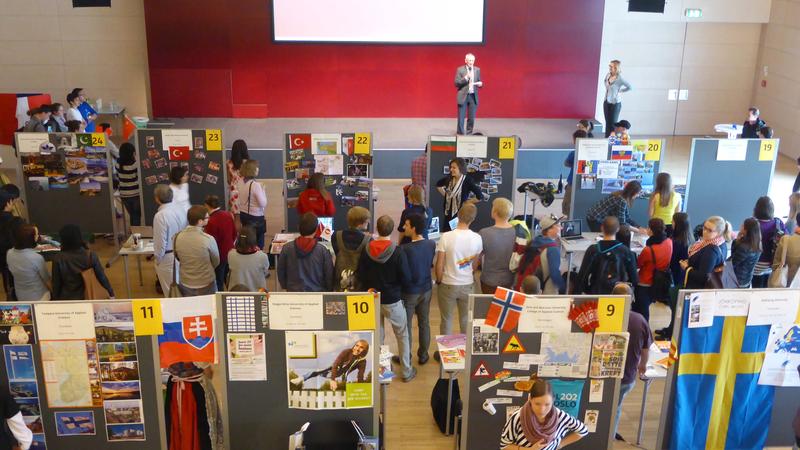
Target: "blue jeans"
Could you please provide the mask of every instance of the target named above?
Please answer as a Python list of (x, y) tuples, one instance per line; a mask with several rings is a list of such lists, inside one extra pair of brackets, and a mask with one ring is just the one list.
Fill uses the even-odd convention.
[[(463, 104), (458, 104), (458, 117), (457, 134), (472, 134), (476, 115), (477, 105), (475, 94), (467, 94), (467, 98)], [(464, 123), (466, 117), (466, 131), (465, 133)]]
[(264, 250), (265, 241), (266, 225), (265, 216), (254, 216), (240, 211), (240, 220), (243, 226), (252, 226), (256, 232), (257, 244), (260, 249)]
[(430, 344), (430, 330), (429, 317), (430, 303), (432, 291), (430, 290), (420, 294), (403, 294), (402, 297), (406, 312), (409, 331), (409, 345), (408, 352), (412, 352), (413, 333), (411, 329), (412, 321), (414, 314), (416, 313), (418, 322), (419, 336), (419, 344), (417, 354), (418, 357), (427, 357)]
[(632, 383), (620, 385), (620, 390), (615, 419), (614, 430), (614, 435), (618, 434), (617, 433), (618, 427), (621, 413), (623, 400), (627, 395), (633, 388), (635, 384), (635, 378)]
[(398, 301), (390, 304), (381, 304), (381, 318), (380, 331), (381, 345), (384, 341), (385, 335), (384, 319), (388, 319), (391, 325), (398, 344), (398, 357), (400, 358), (403, 378), (411, 377), (412, 369), (410, 360), (409, 341), (409, 330), (405, 308), (402, 301)]

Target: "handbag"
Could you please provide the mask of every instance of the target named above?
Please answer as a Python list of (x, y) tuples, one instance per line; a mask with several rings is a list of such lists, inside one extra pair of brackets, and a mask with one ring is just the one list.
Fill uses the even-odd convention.
[(92, 252), (87, 250), (88, 268), (80, 272), (83, 280), (85, 289), (84, 299), (89, 300), (103, 300), (110, 299), (110, 296), (107, 290), (102, 285), (97, 278), (92, 261)]
[[(781, 261), (780, 268), (771, 273), (768, 280), (768, 288), (795, 288), (800, 286), (800, 280), (798, 280), (798, 275), (796, 272), (793, 278), (789, 281), (789, 269), (786, 263), (786, 259), (788, 251), (789, 241), (786, 241), (781, 257)], [(792, 239), (790, 237), (786, 239)]]
[(177, 263), (178, 257), (176, 249), (177, 238), (180, 233), (181, 232), (177, 233), (173, 239), (173, 268), (172, 279), (167, 296), (169, 298), (178, 298), (183, 296), (180, 290), (177, 280)]
[(669, 293), (670, 289), (674, 284), (672, 273), (668, 268), (666, 271), (657, 269), (656, 256), (653, 246), (649, 246), (653, 262), (653, 279), (651, 287), (652, 298), (656, 300), (665, 300), (669, 298)]

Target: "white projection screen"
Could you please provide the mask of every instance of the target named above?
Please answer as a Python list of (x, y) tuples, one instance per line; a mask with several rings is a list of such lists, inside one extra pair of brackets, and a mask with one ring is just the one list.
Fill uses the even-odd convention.
[(484, 31), (484, 0), (272, 0), (274, 42), (417, 43), (482, 43)]

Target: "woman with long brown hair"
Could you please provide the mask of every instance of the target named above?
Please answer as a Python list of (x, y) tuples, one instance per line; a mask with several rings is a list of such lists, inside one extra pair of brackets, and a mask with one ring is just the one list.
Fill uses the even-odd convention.
[(336, 209), (331, 195), (326, 189), (324, 175), (318, 172), (312, 175), (308, 180), (306, 189), (299, 195), (297, 207), (298, 217), (310, 211), (318, 217), (330, 217), (334, 216)]
[(650, 199), (649, 205), (648, 214), (651, 219), (656, 218), (661, 219), (664, 223), (667, 237), (671, 237), (673, 229), (672, 219), (674, 214), (680, 211), (682, 200), (680, 194), (674, 191), (671, 177), (669, 173), (662, 172), (657, 175), (654, 192)]
[(609, 216), (617, 217), (621, 226), (623, 224), (628, 224), (633, 232), (638, 232), (638, 225), (634, 222), (630, 216), (630, 211), (636, 198), (641, 194), (642, 188), (640, 181), (633, 180), (627, 183), (622, 190), (614, 192), (591, 207), (586, 213), (586, 218), (589, 228), (593, 232), (599, 232), (601, 223)]

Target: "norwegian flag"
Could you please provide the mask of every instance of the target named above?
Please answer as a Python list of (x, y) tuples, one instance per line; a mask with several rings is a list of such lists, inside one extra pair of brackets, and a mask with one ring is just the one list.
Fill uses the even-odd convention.
[(485, 320), (485, 325), (492, 326), (499, 328), (506, 332), (511, 332), (516, 328), (527, 297), (519, 292), (500, 287), (498, 287), (494, 293), (494, 297), (487, 313)]

